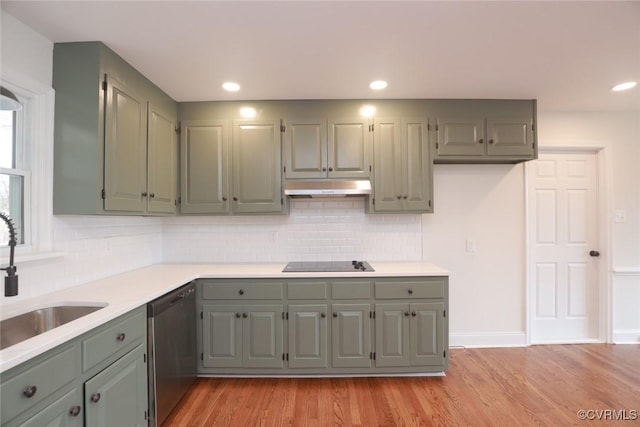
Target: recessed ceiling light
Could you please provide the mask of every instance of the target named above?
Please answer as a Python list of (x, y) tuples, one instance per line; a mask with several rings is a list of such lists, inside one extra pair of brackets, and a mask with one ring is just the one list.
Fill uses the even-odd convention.
[(626, 82), (615, 85), (612, 89), (614, 91), (622, 91), (630, 89), (636, 86), (638, 82), (632, 81), (628, 81), (630, 82)]
[(230, 92), (234, 92), (239, 91), (240, 87), (241, 86), (237, 83), (233, 82), (226, 82), (222, 84), (223, 89)]
[(381, 90), (387, 87), (387, 82), (383, 80), (375, 80), (377, 81), (372, 81), (369, 86), (371, 89), (376, 90)]

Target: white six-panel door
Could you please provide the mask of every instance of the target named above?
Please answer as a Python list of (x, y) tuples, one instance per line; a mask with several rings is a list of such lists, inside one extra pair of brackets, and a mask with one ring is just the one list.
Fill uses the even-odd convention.
[(599, 306), (598, 209), (597, 153), (560, 153), (540, 154), (539, 159), (528, 165), (528, 208), (529, 212), (531, 261), (529, 307), (532, 343), (573, 342), (587, 342), (599, 339)]

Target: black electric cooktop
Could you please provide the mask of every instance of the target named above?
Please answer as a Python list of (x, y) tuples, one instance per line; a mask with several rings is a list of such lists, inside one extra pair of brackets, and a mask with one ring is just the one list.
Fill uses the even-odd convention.
[(343, 272), (364, 271), (371, 272), (375, 271), (368, 262), (364, 261), (315, 261), (311, 262), (289, 262), (283, 270), (283, 272)]

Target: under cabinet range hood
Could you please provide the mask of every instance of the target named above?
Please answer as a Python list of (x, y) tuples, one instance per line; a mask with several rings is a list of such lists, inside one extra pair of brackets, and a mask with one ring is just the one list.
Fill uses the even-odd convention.
[(371, 194), (371, 181), (365, 180), (313, 179), (301, 179), (297, 180), (289, 180), (285, 181), (285, 186), (284, 191), (285, 195), (292, 197), (330, 197), (353, 196), (366, 196)]

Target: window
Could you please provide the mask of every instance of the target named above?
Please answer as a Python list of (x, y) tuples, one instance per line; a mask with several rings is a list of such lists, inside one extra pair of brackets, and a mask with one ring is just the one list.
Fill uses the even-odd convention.
[[(18, 244), (25, 244), (27, 236), (25, 225), (25, 203), (28, 209), (29, 198), (24, 196), (29, 194), (29, 188), (30, 176), (25, 154), (24, 127), (24, 115), (22, 111), (0, 111), (0, 210), (12, 219), (16, 229), (16, 239)], [(4, 224), (0, 224), (0, 246), (7, 246), (9, 238), (9, 230)]]

